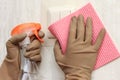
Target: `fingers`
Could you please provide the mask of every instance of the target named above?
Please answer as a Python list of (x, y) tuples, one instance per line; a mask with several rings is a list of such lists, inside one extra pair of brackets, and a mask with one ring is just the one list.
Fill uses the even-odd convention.
[[(38, 35), (40, 38), (44, 38), (45, 34), (44, 32), (40, 31), (39, 30)], [(31, 34), (30, 37), (31, 42), (32, 41), (37, 38), (35, 35), (36, 34)]]
[(78, 16), (78, 20), (77, 25), (78, 23), (77, 28), (77, 37), (80, 41), (84, 41), (85, 28), (84, 25), (84, 17), (81, 15)]
[(41, 47), (41, 44), (39, 40), (36, 39), (34, 40), (28, 45), (26, 50), (28, 51), (37, 49)]
[(98, 35), (94, 45), (94, 47), (97, 51), (99, 49), (102, 43), (106, 32), (104, 28), (102, 29), (101, 30)]
[(33, 56), (41, 54), (40, 53), (40, 49), (35, 49), (37, 50), (28, 51), (23, 55), (28, 58), (29, 58)]
[(28, 35), (24, 34), (17, 34), (19, 35), (15, 35), (8, 40), (9, 41), (13, 44), (16, 44), (20, 42), (25, 39), (25, 37)]
[(37, 56), (30, 57), (31, 62), (32, 61), (36, 61), (35, 62), (41, 61), (41, 56), (39, 55), (35, 55)]
[(45, 33), (41, 31), (39, 31), (39, 35), (41, 39), (42, 38), (45, 36)]
[(41, 59), (40, 51), (41, 49), (40, 50), (41, 45), (40, 41), (36, 39), (34, 40), (28, 45), (26, 49), (26, 53), (23, 55), (27, 58), (28, 58), (33, 61), (40, 61)]
[(87, 42), (91, 44), (92, 38), (92, 20), (89, 16), (86, 21), (86, 31), (85, 42)]
[(63, 53), (61, 51), (60, 46), (57, 40), (54, 47), (54, 51), (55, 57), (57, 61), (61, 60), (62, 56), (63, 58)]
[(24, 54), (25, 57), (30, 59), (31, 60), (36, 61), (40, 61), (41, 59), (40, 53), (40, 49), (36, 49), (36, 50), (29, 51)]
[(70, 25), (69, 36), (69, 37), (68, 41), (71, 42), (74, 40), (75, 40), (76, 34), (76, 32), (77, 20), (75, 16), (73, 17), (72, 17)]
[[(40, 51), (41, 44), (39, 40), (36, 39), (34, 40), (28, 45), (26, 49), (26, 53), (23, 55), (27, 58), (28, 58), (33, 61), (40, 61), (41, 60)], [(37, 60), (35, 56), (39, 56), (37, 58)]]

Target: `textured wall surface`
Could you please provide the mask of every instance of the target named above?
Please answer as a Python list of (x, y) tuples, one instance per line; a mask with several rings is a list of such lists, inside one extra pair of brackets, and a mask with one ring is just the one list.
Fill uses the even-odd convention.
[[(10, 36), (10, 32), (13, 27), (18, 24), (25, 22), (41, 22), (44, 27), (43, 26), (43, 31), (45, 31), (46, 33), (47, 27), (47, 11), (48, 7), (51, 7), (65, 5), (72, 5), (76, 7), (77, 8), (79, 8), (88, 2), (91, 2), (99, 15), (99, 16), (104, 24), (108, 32), (116, 45), (116, 46), (120, 52), (120, 30), (120, 9), (120, 0), (67, 0), (58, 0), (60, 1), (52, 0), (43, 0), (42, 2), (39, 0), (0, 0), (0, 64), (1, 64), (6, 54), (5, 43)], [(117, 59), (112, 62), (99, 69), (94, 71), (92, 76), (92, 80), (120, 80), (120, 75), (119, 77), (120, 71), (120, 59)]]

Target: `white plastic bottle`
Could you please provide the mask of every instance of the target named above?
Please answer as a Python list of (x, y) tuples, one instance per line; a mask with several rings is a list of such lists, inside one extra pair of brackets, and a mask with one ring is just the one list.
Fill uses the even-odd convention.
[(40, 80), (65, 80), (64, 73), (61, 69), (56, 62), (54, 55), (54, 49), (53, 51), (55, 40), (56, 39), (45, 39), (44, 38), (45, 42), (41, 50), (43, 50), (41, 52), (42, 60), (40, 64), (39, 77)]
[(21, 64), (21, 69), (23, 70), (23, 74), (21, 78), (21, 80), (39, 80), (38, 75), (38, 69), (39, 67), (36, 62), (32, 61), (31, 61), (23, 56), (24, 53), (26, 53), (26, 49), (29, 44), (30, 44), (30, 40), (28, 32), (27, 34), (28, 36), (19, 44), (22, 48), (21, 53), (21, 61), (22, 59)]

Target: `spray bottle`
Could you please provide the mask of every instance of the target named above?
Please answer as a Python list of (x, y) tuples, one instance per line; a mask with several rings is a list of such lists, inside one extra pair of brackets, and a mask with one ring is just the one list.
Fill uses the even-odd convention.
[[(40, 37), (39, 39), (38, 32), (40, 29), (41, 31), (41, 25), (37, 23), (23, 23), (25, 24), (21, 24), (17, 26), (12, 30), (11, 34), (12, 36), (17, 34), (26, 33), (27, 35), (27, 37), (21, 42), (18, 44), (22, 47), (21, 54), (21, 68), (24, 72), (21, 80), (39, 80), (37, 79), (42, 80), (64, 80), (65, 78), (64, 79), (64, 74), (63, 72), (58, 65), (55, 60), (53, 49), (55, 40), (53, 40), (46, 38), (44, 39), (46, 40), (43, 45), (41, 50), (41, 54), (42, 60), (40, 64), (40, 68), (35, 62), (28, 61), (30, 60), (26, 58), (22, 55), (26, 52), (26, 48), (30, 43), (30, 35), (33, 34), (37, 37), (40, 42), (44, 42), (43, 41)], [(34, 68), (35, 70), (32, 69)]]
[(38, 80), (38, 75), (37, 77), (38, 72), (38, 68), (37, 64), (33, 61), (31, 61), (23, 56), (23, 55), (26, 51), (27, 46), (30, 44), (30, 35), (33, 34), (35, 35), (40, 42), (44, 42), (43, 41), (38, 35), (38, 31), (41, 30), (41, 25), (38, 23), (23, 23), (25, 24), (21, 24), (17, 26), (12, 30), (11, 34), (12, 36), (15, 35), (25, 33), (27, 34), (26, 38), (21, 42), (19, 44), (22, 48), (21, 52), (20, 56), (21, 54), (21, 69), (23, 70), (23, 74), (21, 80)]

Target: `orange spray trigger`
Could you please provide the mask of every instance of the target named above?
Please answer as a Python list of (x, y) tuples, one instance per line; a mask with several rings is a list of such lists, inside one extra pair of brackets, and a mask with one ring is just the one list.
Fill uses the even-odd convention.
[(34, 34), (40, 42), (45, 42), (39, 37), (38, 32), (39, 31), (41, 30), (41, 25), (38, 23), (23, 23), (25, 24), (21, 24), (15, 27), (11, 32), (11, 34), (12, 36), (18, 34), (25, 33), (29, 33), (30, 32), (31, 34), (31, 31), (33, 35)]

